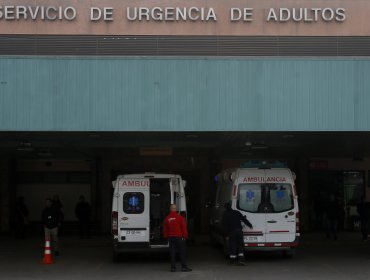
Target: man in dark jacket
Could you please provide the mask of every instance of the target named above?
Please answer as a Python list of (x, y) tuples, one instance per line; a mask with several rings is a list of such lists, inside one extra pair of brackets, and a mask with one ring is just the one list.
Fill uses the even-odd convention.
[(366, 197), (364, 196), (362, 196), (360, 201), (357, 206), (357, 211), (360, 217), (361, 229), (362, 237), (365, 242), (368, 238), (368, 225), (370, 214), (370, 203), (366, 201)]
[(231, 208), (231, 202), (225, 203), (225, 209), (222, 220), (222, 225), (226, 239), (229, 244), (229, 252), (230, 260), (231, 264), (237, 264), (244, 265), (242, 259), (244, 256), (244, 242), (243, 237), (242, 226), (241, 222), (242, 222), (253, 230), (252, 224), (238, 211)]
[(46, 207), (42, 212), (42, 221), (44, 228), (45, 236), (45, 240), (49, 240), (53, 243), (52, 246), (53, 251), (54, 249), (54, 254), (59, 257), (58, 234), (58, 229), (61, 224), (61, 215), (59, 210), (55, 207), (53, 207), (53, 203), (51, 199), (49, 198), (47, 199), (46, 200)]
[(168, 239), (169, 243), (170, 254), (171, 260), (171, 272), (176, 272), (176, 252), (178, 249), (179, 253), (182, 267), (181, 271), (186, 272), (192, 271), (192, 269), (188, 268), (186, 260), (186, 239), (188, 239), (188, 234), (186, 222), (184, 218), (177, 213), (176, 204), (172, 204), (170, 207), (170, 214), (165, 218), (163, 226), (163, 235), (165, 239)]
[(25, 238), (26, 236), (26, 231), (28, 223), (28, 213), (29, 215), (28, 209), (25, 203), (24, 204), (24, 199), (23, 197), (19, 197), (17, 201), (16, 208), (15, 218), (16, 226), (16, 237), (19, 238)]
[(91, 207), (89, 203), (85, 201), (85, 196), (81, 195), (77, 204), (75, 208), (75, 213), (77, 218), (79, 222), (80, 232), (80, 237), (81, 239), (86, 238), (84, 237), (90, 238), (90, 227), (91, 211)]
[(337, 234), (338, 228), (338, 223), (341, 211), (342, 211), (340, 204), (338, 202), (336, 195), (332, 194), (331, 194), (329, 198), (329, 200), (326, 204), (326, 212), (325, 210), (327, 227), (326, 230), (327, 238), (335, 240), (339, 239), (338, 238)]

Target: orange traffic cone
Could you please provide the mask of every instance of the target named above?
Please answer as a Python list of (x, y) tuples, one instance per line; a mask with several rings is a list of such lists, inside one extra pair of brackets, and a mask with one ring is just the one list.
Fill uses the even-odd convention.
[(45, 240), (45, 244), (44, 257), (42, 263), (45, 264), (51, 264), (53, 263), (51, 251), (50, 240)]

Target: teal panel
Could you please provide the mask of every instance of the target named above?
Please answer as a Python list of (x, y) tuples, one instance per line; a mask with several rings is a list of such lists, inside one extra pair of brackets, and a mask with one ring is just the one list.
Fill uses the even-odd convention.
[(365, 58), (345, 58), (341, 59), (319, 58), (208, 58), (97, 57), (0, 57), (0, 130), (21, 131), (357, 131), (370, 130), (370, 60)]

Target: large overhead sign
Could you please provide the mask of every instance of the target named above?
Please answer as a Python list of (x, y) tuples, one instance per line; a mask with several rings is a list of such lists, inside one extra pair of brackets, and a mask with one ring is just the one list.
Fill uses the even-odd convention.
[(143, 0), (72, 0), (68, 1), (52, 0), (0, 0), (0, 34), (91, 34), (114, 35), (259, 35), (284, 35), (299, 36), (322, 35), (353, 36), (370, 35), (370, 27), (367, 12), (370, 8), (370, 1), (336, 0), (232, 0), (228, 1), (222, 0), (155, 0), (151, 1)]

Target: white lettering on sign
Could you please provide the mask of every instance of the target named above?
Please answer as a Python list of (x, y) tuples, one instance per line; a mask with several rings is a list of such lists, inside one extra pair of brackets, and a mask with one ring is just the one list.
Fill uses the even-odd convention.
[(112, 21), (114, 20), (113, 15), (113, 8), (111, 7), (106, 7), (102, 9), (101, 9), (97, 7), (91, 7), (90, 10), (90, 20), (93, 21), (97, 21), (101, 20), (108, 21)]
[(126, 16), (128, 20), (133, 21), (144, 21), (142, 20), (148, 21), (152, 20), (157, 21), (188, 21), (186, 20), (195, 21), (208, 21), (210, 20), (217, 21), (215, 10), (213, 8), (195, 7), (184, 8), (176, 7), (164, 7), (166, 8), (156, 7), (151, 8), (143, 7), (127, 7)]
[[(118, 19), (124, 19), (131, 22), (136, 21), (144, 23), (153, 21), (158, 22), (205, 22), (212, 22), (217, 23), (219, 10), (212, 7), (207, 7), (191, 6), (187, 7), (165, 6), (155, 6), (151, 7), (139, 6), (118, 6), (116, 7), (100, 7), (92, 6), (88, 8), (91, 22), (114, 22), (114, 12), (120, 13)], [(227, 7), (229, 12), (228, 19), (230, 22), (237, 23), (241, 22), (248, 23), (253, 22), (254, 12), (263, 13), (263, 17), (266, 22), (276, 23), (296, 22), (300, 23), (331, 22), (344, 22), (346, 19), (346, 9), (342, 7), (307, 7), (285, 8), (287, 7), (257, 9), (252, 7), (234, 7)], [(76, 19), (78, 13), (75, 7), (71, 6), (47, 6), (37, 5), (33, 6), (17, 5), (0, 5), (0, 20), (11, 21), (28, 20), (37, 21), (72, 21)], [(223, 13), (220, 17), (220, 21), (225, 21)]]
[(343, 8), (331, 9), (333, 8), (280, 8), (276, 10), (274, 8), (270, 8), (266, 18), (267, 22), (271, 21), (280, 22), (286, 22), (290, 21), (299, 22), (317, 22), (320, 20), (328, 22), (331, 21), (343, 22), (346, 18), (345, 13), (345, 9)]
[(242, 9), (238, 8), (231, 8), (230, 11), (230, 20), (234, 22), (239, 21), (253, 21), (252, 17), (253, 15), (253, 9), (251, 8), (246, 8)]
[(149, 181), (147, 180), (124, 180), (123, 182), (122, 180), (122, 185), (120, 186), (127, 187), (149, 187)]
[(279, 176), (269, 177), (263, 177), (257, 176), (255, 177), (245, 177), (242, 182), (245, 183), (280, 183), (287, 182), (286, 178), (284, 177)]
[(35, 20), (51, 21), (60, 20), (66, 20), (70, 21), (74, 20), (77, 16), (77, 12), (75, 8), (70, 6), (69, 7), (55, 6), (0, 6), (0, 20), (3, 19), (10, 21), (13, 20), (26, 20), (30, 19)]

